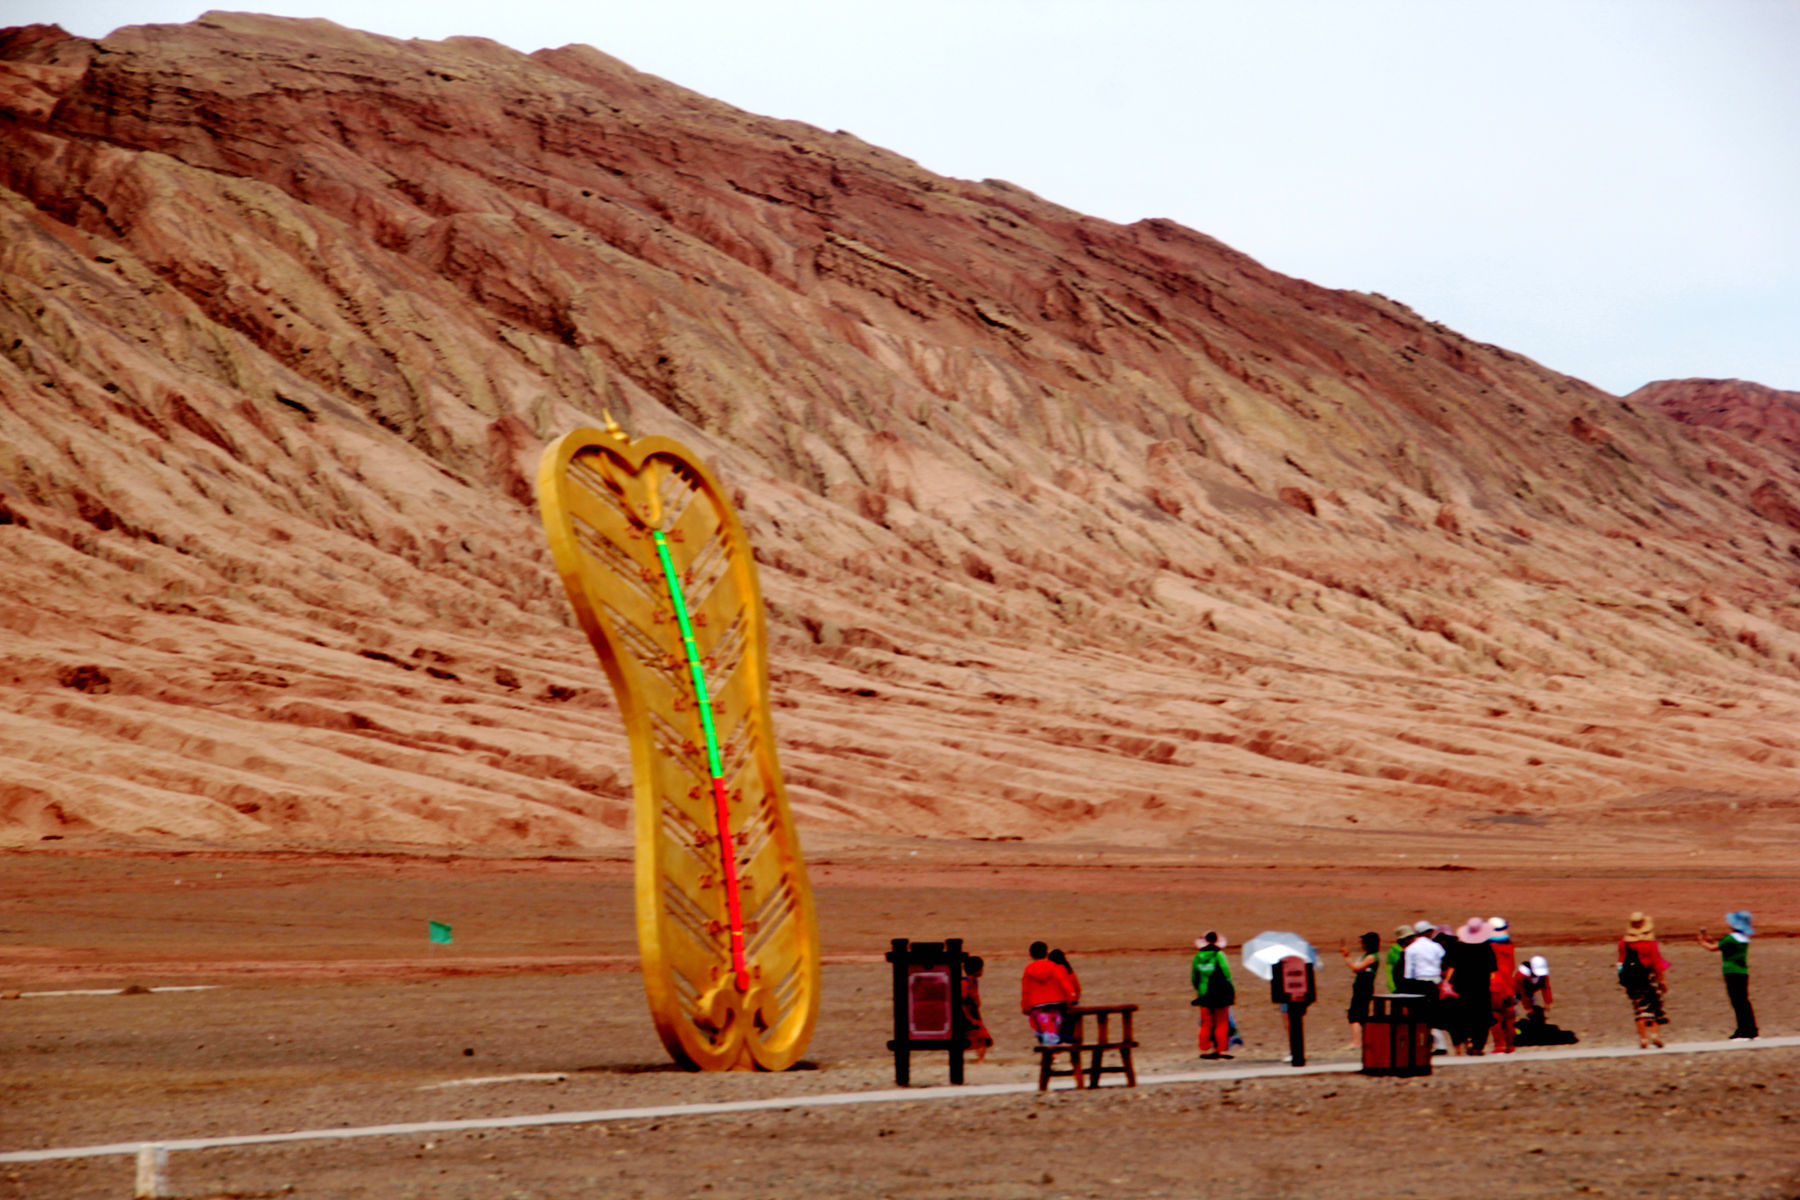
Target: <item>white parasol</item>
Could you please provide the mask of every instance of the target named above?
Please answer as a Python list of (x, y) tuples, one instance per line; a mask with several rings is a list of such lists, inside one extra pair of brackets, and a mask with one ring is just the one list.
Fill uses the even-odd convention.
[(1249, 939), (1243, 946), (1241, 952), (1243, 964), (1251, 973), (1264, 980), (1270, 979), (1273, 974), (1274, 964), (1289, 956), (1298, 956), (1315, 965), (1319, 962), (1317, 952), (1313, 946), (1297, 934), (1283, 931), (1265, 931)]

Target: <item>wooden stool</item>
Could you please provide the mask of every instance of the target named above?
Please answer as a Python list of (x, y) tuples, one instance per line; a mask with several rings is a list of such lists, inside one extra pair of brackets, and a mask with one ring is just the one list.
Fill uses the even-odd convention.
[[(1137, 1086), (1131, 1051), (1137, 1046), (1133, 1030), (1134, 1015), (1138, 1008), (1136, 1004), (1103, 1006), (1075, 1006), (1068, 1009), (1072, 1034), (1069, 1040), (1053, 1045), (1035, 1046), (1040, 1058), (1039, 1091), (1046, 1091), (1051, 1077), (1072, 1077), (1076, 1088), (1098, 1087), (1101, 1074), (1120, 1073), (1126, 1075), (1126, 1086)], [(1085, 1019), (1088, 1015), (1095, 1018), (1095, 1037), (1091, 1041), (1084, 1037)], [(1065, 1069), (1054, 1066), (1057, 1056), (1065, 1053), (1069, 1055), (1069, 1066)], [(1109, 1022), (1114, 1014), (1121, 1017), (1121, 1024), (1115, 1039)], [(1104, 1061), (1108, 1050), (1117, 1051), (1119, 1063), (1107, 1065)], [(1089, 1065), (1083, 1068), (1082, 1051), (1091, 1052)]]

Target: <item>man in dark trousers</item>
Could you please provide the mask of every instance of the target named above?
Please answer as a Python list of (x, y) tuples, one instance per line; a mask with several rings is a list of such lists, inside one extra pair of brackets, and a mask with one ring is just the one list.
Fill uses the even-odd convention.
[(1752, 914), (1745, 909), (1725, 914), (1730, 933), (1715, 942), (1703, 927), (1697, 935), (1697, 941), (1705, 948), (1721, 955), (1722, 978), (1737, 1022), (1731, 1039), (1756, 1039), (1759, 1034), (1754, 1012), (1748, 997), (1748, 949), (1753, 930)]

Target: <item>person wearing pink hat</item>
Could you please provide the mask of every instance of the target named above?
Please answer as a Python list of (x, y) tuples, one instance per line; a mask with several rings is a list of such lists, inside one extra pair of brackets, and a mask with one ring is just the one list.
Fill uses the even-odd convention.
[(1446, 1025), (1458, 1053), (1479, 1056), (1484, 1055), (1492, 1019), (1491, 978), (1496, 966), (1496, 956), (1490, 944), (1491, 930), (1486, 922), (1477, 917), (1472, 917), (1455, 931), (1455, 940), (1448, 948), (1444, 968), (1444, 995), (1451, 1012)]
[(1235, 990), (1227, 957), (1224, 952), (1226, 941), (1216, 932), (1210, 931), (1195, 942), (1196, 950), (1190, 964), (1190, 981), (1196, 994), (1193, 1004), (1200, 1010), (1198, 1042), (1201, 1059), (1224, 1059), (1234, 1057), (1229, 1051), (1230, 1023), (1230, 1006), (1235, 1003)]

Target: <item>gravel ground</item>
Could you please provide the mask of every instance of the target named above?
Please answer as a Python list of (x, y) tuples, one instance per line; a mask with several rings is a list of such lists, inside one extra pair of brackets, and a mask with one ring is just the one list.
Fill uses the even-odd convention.
[[(1036, 1068), (1011, 1000), (1023, 942), (1041, 928), (1070, 948), (1090, 1000), (1139, 1002), (1140, 1072), (1198, 1071), (1180, 939), (1196, 910), (1233, 932), (1293, 923), (1323, 943), (1332, 928), (1387, 930), (1421, 898), (1445, 918), (1494, 907), (1460, 874), (1387, 879), (1288, 867), (1236, 886), (1136, 871), (1087, 876), (1065, 864), (1017, 868), (980, 888), (946, 885), (941, 872), (844, 867), (819, 873), (828, 958), (820, 1023), (804, 1068), (783, 1074), (688, 1075), (672, 1068), (649, 1026), (639, 978), (604, 957), (629, 947), (625, 882), (602, 863), (583, 881), (565, 864), (440, 864), (440, 876), (350, 860), (314, 872), (290, 860), (114, 858), (8, 856), (0, 883), (0, 989), (221, 982), (214, 990), (102, 996), (32, 996), (0, 1002), (0, 1150), (889, 1089), (888, 968), (875, 957), (898, 924), (923, 938), (981, 929), (973, 949), (989, 951), (988, 1013), (1000, 1045), (986, 1063), (969, 1065), (970, 1083), (1027, 1082)], [(1800, 1197), (1800, 1048), (1689, 1055), (1674, 1049), (1617, 1059), (1547, 1062), (1529, 1052), (1411, 1080), (1322, 1075), (924, 1101), (178, 1152), (171, 1161), (174, 1196), (589, 1197), (1525, 1196)], [(1521, 948), (1550, 955), (1560, 1021), (1593, 1047), (1634, 1044), (1629, 1007), (1610, 975), (1611, 937), (1587, 926), (1629, 894), (1655, 895), (1672, 967), (1671, 1042), (1722, 1038), (1731, 1024), (1715, 961), (1684, 937), (1711, 910), (1743, 904), (1775, 915), (1755, 944), (1753, 990), (1765, 1035), (1800, 1033), (1800, 945), (1780, 923), (1797, 886), (1784, 875), (1530, 878), (1518, 867), (1478, 884), (1524, 895)], [(0, 1166), (0, 1199), (129, 1196), (133, 1163), (121, 1157)], [(513, 938), (473, 938), (488, 917), (459, 918), (457, 958), (421, 955), (420, 889), (534, 913)], [(1353, 1062), (1341, 1011), (1347, 981), (1328, 951), (1308, 1035), (1314, 1062)], [(1248, 1045), (1232, 1066), (1277, 1062), (1284, 1045), (1275, 1012), (1246, 986), (1238, 1013)], [(942, 1058), (918, 1058), (915, 1083), (944, 1082)], [(469, 1084), (520, 1073), (548, 1079)], [(583, 924), (599, 924), (583, 962)]]

